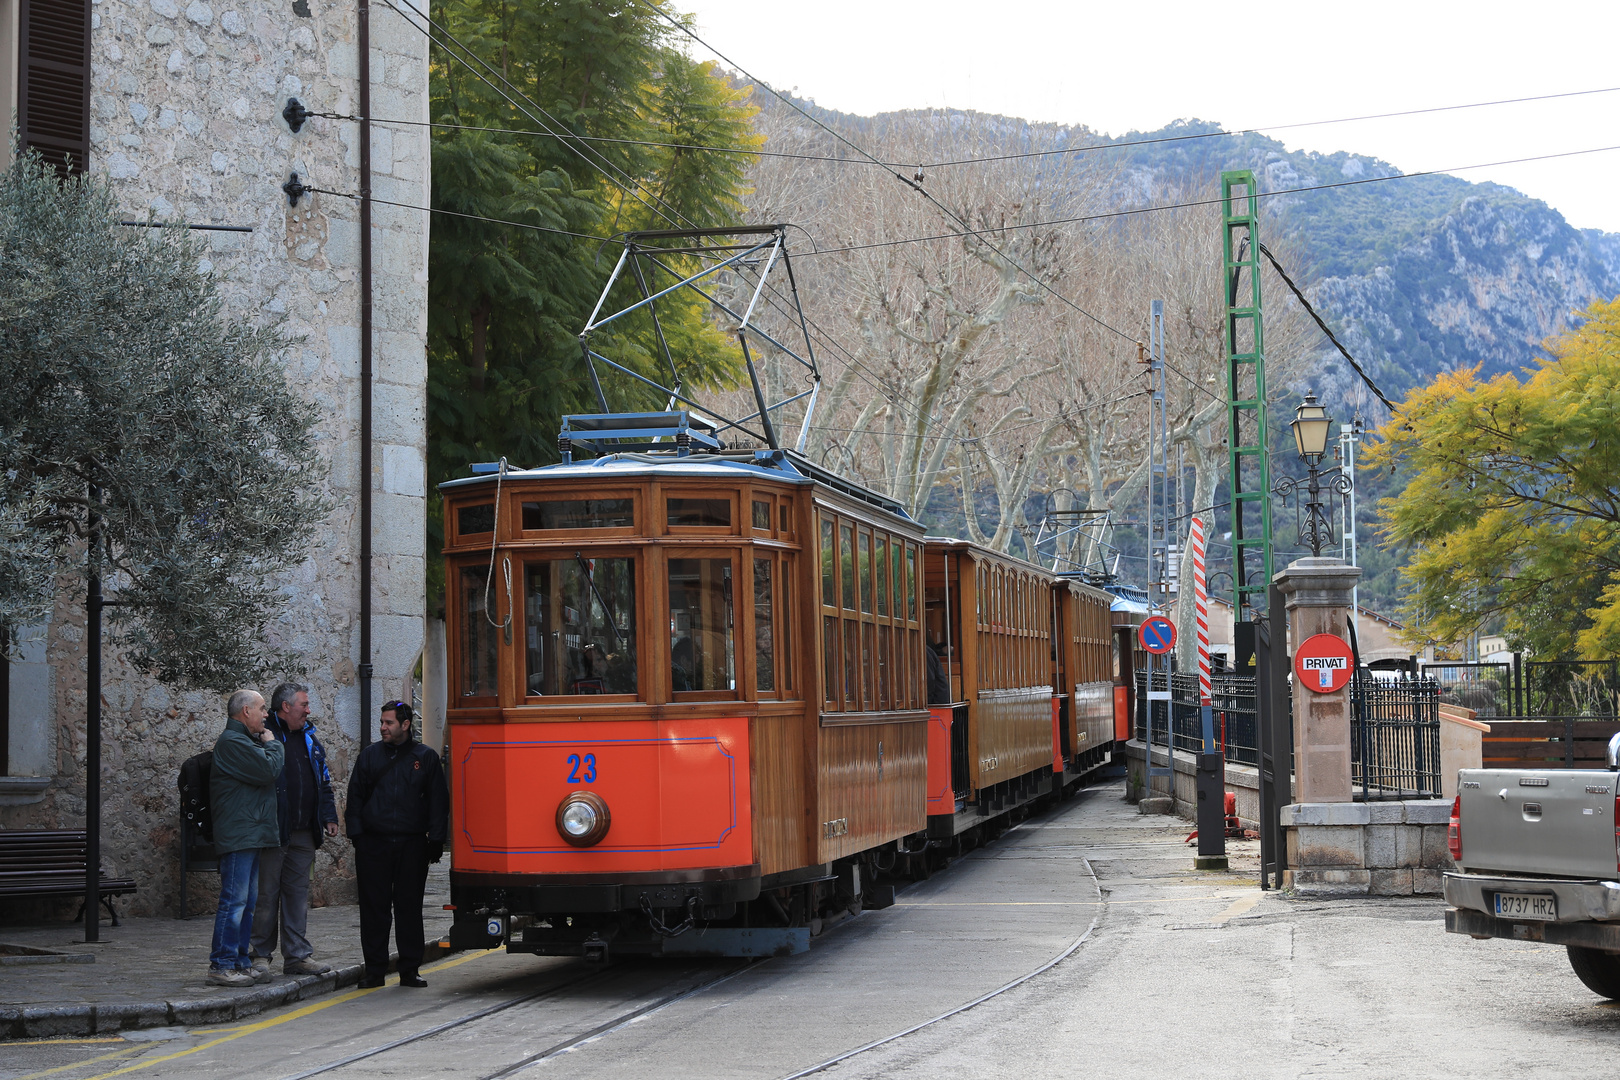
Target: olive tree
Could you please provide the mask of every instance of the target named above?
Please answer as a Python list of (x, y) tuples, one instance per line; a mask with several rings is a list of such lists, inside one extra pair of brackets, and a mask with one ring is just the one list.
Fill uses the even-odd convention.
[(316, 486), (320, 473), (311, 408), (288, 385), (283, 358), (291, 342), (277, 325), (228, 318), (212, 276), (198, 271), (200, 251), (183, 229), (124, 227), (106, 181), (84, 176), (62, 180), (34, 154), (26, 154), (0, 175), (0, 470), (0, 629), (43, 622), (61, 588), (82, 592), (92, 571), (107, 582), (109, 639), (135, 668), (178, 688), (226, 690), (274, 671), (298, 670), (297, 660), (264, 646), (265, 626), (283, 604), (277, 574), (301, 561), (328, 506)]

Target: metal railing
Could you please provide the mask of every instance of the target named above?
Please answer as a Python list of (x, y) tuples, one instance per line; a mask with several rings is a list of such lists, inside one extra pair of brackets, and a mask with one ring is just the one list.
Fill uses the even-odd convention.
[(1441, 792), (1440, 739), (1440, 683), (1426, 678), (1385, 681), (1361, 673), (1352, 683), (1352, 785), (1357, 801), (1438, 798)]
[[(1225, 760), (1257, 766), (1259, 759), (1254, 677), (1218, 676), (1212, 678), (1211, 695), (1215, 732)], [(1195, 753), (1203, 751), (1201, 704), (1199, 697), (1197, 675), (1177, 674), (1168, 677), (1171, 694), (1169, 731), (1171, 744), (1175, 749)], [(1147, 672), (1137, 671), (1136, 676), (1135, 738), (1145, 742), (1147, 738)], [(1160, 705), (1154, 719), (1153, 734), (1156, 745), (1163, 745), (1167, 725)], [(1165, 690), (1165, 673), (1155, 672), (1154, 689)]]

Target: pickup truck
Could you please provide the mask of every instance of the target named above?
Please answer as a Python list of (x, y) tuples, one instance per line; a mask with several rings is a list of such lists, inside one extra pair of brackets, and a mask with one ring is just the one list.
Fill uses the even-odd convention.
[(1608, 745), (1608, 771), (1461, 769), (1448, 832), (1449, 851), (1458, 869), (1443, 876), (1446, 930), (1479, 939), (1502, 938), (1565, 945), (1574, 972), (1589, 989), (1606, 998), (1620, 998), (1620, 734)]

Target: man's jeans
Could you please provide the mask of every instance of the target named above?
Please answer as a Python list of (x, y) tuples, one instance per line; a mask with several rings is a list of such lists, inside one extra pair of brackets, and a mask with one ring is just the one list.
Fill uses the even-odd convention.
[(221, 886), (210, 959), (212, 967), (219, 970), (250, 969), (249, 948), (258, 888), (259, 848), (225, 853), (218, 858)]
[(253, 917), (252, 958), (271, 959), (277, 947), (279, 922), (285, 963), (310, 959), (313, 949), (306, 937), (311, 870), (316, 851), (311, 830), (290, 832), (288, 847), (268, 848), (261, 852), (258, 898)]

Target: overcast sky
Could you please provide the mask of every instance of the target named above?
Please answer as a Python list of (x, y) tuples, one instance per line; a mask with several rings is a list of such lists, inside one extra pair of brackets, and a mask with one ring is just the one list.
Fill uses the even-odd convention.
[[(697, 32), (737, 64), (781, 90), (793, 90), (833, 109), (865, 114), (905, 108), (953, 107), (1091, 127), (1110, 134), (1153, 129), (1178, 118), (1196, 117), (1234, 128), (1297, 123), (1419, 108), (1620, 86), (1620, 1), (1515, 3), (1364, 0), (1330, 5), (1249, 0), (1146, 5), (1040, 0), (965, 3), (960, 0), (840, 0), (787, 4), (758, 0), (677, 0), (677, 6), (697, 15)], [(1410, 172), (1620, 145), (1620, 91), (1572, 98), (1274, 132), (1289, 148), (1371, 154)], [(1620, 232), (1619, 149), (1549, 161), (1457, 171), (1458, 177), (1508, 184), (1557, 208), (1572, 225)]]

